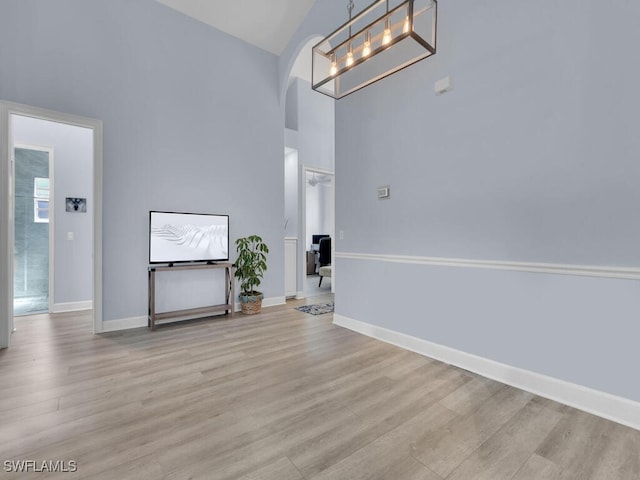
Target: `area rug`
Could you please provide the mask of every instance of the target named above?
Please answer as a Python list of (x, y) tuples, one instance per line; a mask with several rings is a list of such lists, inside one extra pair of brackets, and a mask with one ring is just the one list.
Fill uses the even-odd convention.
[(312, 315), (318, 315), (322, 314), (331, 313), (334, 311), (334, 302), (331, 303), (317, 304), (311, 305), (307, 305), (299, 307), (295, 309)]

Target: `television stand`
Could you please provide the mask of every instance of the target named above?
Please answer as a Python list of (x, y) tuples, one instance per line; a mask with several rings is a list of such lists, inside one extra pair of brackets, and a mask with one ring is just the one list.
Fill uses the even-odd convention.
[[(148, 326), (154, 332), (157, 320), (174, 319), (192, 319), (206, 317), (215, 313), (224, 312), (225, 314), (234, 313), (235, 293), (235, 288), (232, 267), (232, 263), (228, 262), (222, 262), (218, 263), (195, 264), (184, 265), (154, 266), (148, 266)], [(198, 269), (225, 269), (225, 303), (223, 304), (180, 310), (164, 312), (156, 312), (155, 307), (155, 298), (156, 272), (165, 271), (192, 270)]]

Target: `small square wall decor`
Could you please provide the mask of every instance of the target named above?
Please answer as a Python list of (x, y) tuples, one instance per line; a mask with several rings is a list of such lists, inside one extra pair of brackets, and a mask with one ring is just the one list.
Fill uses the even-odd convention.
[(82, 198), (66, 197), (66, 212), (79, 213), (87, 213), (87, 202), (86, 198)]

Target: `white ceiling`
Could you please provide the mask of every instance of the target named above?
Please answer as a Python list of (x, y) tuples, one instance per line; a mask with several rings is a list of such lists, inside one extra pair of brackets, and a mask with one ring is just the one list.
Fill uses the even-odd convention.
[(303, 19), (316, 0), (156, 0), (180, 12), (203, 22), (229, 34), (277, 55), (280, 55)]

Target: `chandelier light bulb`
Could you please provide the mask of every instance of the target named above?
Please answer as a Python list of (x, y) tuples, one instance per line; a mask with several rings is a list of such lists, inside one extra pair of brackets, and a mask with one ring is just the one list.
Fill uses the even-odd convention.
[(389, 19), (387, 18), (385, 22), (385, 27), (382, 40), (382, 45), (386, 45), (390, 43), (392, 38), (391, 31), (389, 24)]
[(346, 66), (349, 67), (353, 64), (354, 60), (353, 55), (352, 45), (350, 44), (349, 44), (346, 61)]
[(421, 60), (436, 54), (437, 12), (438, 0), (368, 0), (372, 3), (357, 13), (354, 7), (355, 0), (344, 0), (347, 5), (348, 20), (312, 47), (311, 70), (311, 89), (335, 99), (340, 99)]
[(371, 51), (371, 48), (370, 33), (368, 30), (366, 33), (365, 40), (363, 46), (362, 57), (366, 57), (370, 55)]

